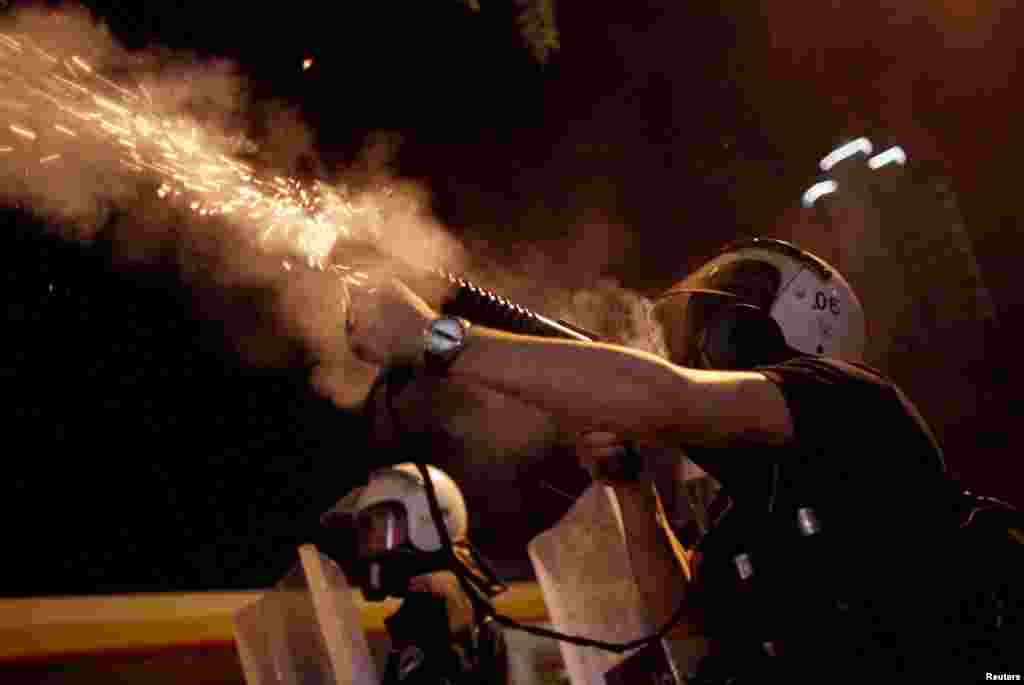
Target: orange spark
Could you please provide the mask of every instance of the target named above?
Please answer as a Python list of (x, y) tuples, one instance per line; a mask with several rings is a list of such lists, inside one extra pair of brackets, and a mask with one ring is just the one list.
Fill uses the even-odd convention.
[(123, 117), (127, 117), (129, 113), (129, 109), (117, 105), (108, 99), (94, 95), (93, 99), (95, 103)]
[(37, 47), (34, 47), (34, 50), (42, 57), (48, 61), (52, 64), (55, 64), (59, 62), (58, 58), (53, 57), (43, 50)]
[(126, 129), (115, 125), (108, 122), (103, 122), (100, 126), (109, 132), (119, 136), (128, 136), (132, 133)]
[(5, 34), (0, 34), (0, 40), (6, 45), (12, 49), (21, 52), (23, 48), (20, 43)]
[(92, 67), (79, 57), (77, 56), (72, 56), (71, 60), (79, 67), (85, 71), (91, 74), (93, 71)]
[(9, 128), (12, 132), (25, 138), (29, 140), (34, 140), (38, 137), (34, 132), (26, 128), (14, 124), (10, 124)]
[[(45, 52), (26, 39), (27, 50), (22, 48), (21, 36), (0, 35), (0, 87), (6, 99), (0, 105), (17, 112), (21, 123), (9, 123), (10, 132), (26, 140), (59, 146), (88, 141), (90, 145), (104, 145), (119, 172), (132, 172), (159, 184), (156, 196), (168, 202), (183, 201), (185, 207), (202, 215), (233, 215), (233, 224), (256, 248), (278, 250), (321, 270), (336, 241), (354, 235), (350, 220), (378, 219), (379, 209), (363, 199), (354, 200), (346, 189), (336, 190), (321, 182), (306, 183), (281, 175), (263, 174), (234, 156), (239, 138), (198, 127), (196, 123), (177, 112), (160, 110), (160, 99), (140, 84), (115, 83), (77, 55)], [(82, 150), (63, 148), (68, 161), (81, 160)], [(60, 151), (40, 160), (45, 164), (61, 158)], [(314, 66), (312, 56), (302, 60), (303, 71)], [(0, 153), (14, 153), (15, 147), (0, 147)], [(59, 63), (61, 71), (55, 74), (53, 67)], [(105, 155), (98, 149), (87, 154)], [(295, 262), (284, 262), (290, 269)]]

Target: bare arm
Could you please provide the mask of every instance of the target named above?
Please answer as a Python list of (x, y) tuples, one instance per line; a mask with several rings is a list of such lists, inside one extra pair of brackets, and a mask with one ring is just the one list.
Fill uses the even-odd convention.
[[(470, 330), (466, 346), (448, 371), (453, 379), (479, 384), (550, 413), (562, 422), (585, 428), (613, 432), (629, 440), (686, 446), (725, 446), (738, 443), (777, 445), (791, 441), (793, 429), (788, 409), (780, 390), (761, 373), (701, 371), (676, 366), (654, 355), (620, 346), (522, 336), (474, 325)], [(379, 365), (423, 363), (423, 332), (438, 313), (400, 282), (395, 282), (367, 291), (368, 297), (353, 297), (347, 329), (350, 346), (362, 360)]]
[(741, 442), (764, 444), (784, 444), (792, 438), (792, 423), (787, 406), (778, 388), (760, 373), (701, 371), (676, 366), (654, 355), (622, 346), (536, 338), (473, 326), (465, 349), (449, 370), (451, 377), (478, 383), (534, 405), (576, 425), (592, 426), (630, 438), (697, 446), (724, 446)]

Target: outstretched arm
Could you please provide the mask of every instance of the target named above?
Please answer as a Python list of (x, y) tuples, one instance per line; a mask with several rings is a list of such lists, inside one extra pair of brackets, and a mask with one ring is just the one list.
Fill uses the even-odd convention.
[[(474, 325), (465, 348), (449, 370), (451, 378), (477, 383), (538, 407), (573, 425), (604, 429), (630, 439), (694, 446), (724, 446), (737, 443), (782, 444), (792, 439), (793, 429), (788, 409), (779, 389), (761, 373), (701, 371), (676, 366), (654, 355), (622, 346), (522, 336)], [(422, 364), (424, 329), (439, 314), (400, 282), (379, 287), (373, 296), (354, 297), (350, 341), (355, 352), (367, 361), (380, 364)]]
[(739, 442), (782, 444), (793, 434), (788, 409), (777, 387), (759, 373), (699, 371), (676, 366), (654, 355), (621, 346), (546, 339), (515, 335), (491, 329), (472, 327), (466, 348), (450, 369), (450, 376), (476, 382), (544, 409), (576, 425), (588, 425), (634, 439), (702, 446), (723, 446)]

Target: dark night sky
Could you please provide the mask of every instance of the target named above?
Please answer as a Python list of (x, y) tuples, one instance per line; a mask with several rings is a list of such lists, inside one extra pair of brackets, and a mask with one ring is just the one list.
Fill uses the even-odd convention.
[[(754, 3), (558, 2), (562, 49), (545, 68), (534, 63), (517, 35), (513, 2), (482, 0), (479, 15), (450, 0), (408, 3), (315, 3), (266, 5), (238, 2), (88, 2), (130, 48), (155, 43), (236, 60), (252, 79), (256, 98), (280, 97), (301, 107), (330, 166), (351, 161), (373, 130), (399, 131), (403, 137), (397, 172), (428, 184), (438, 216), (466, 239), (494, 239), (507, 226), (517, 232), (496, 242), (505, 246), (562, 239), (577, 220), (594, 208), (629, 228), (602, 268), (638, 290), (664, 286), (712, 248), (740, 234), (770, 229), (814, 176), (816, 160), (845, 135), (881, 132), (948, 168), (1005, 328), (991, 343), (992, 366), (1007, 379), (983, 413), (961, 429), (951, 461), (968, 482), (1009, 497), (1020, 497), (1012, 479), (1022, 473), (1004, 429), (1020, 365), (1012, 360), (1010, 336), (1021, 301), (1012, 279), (1019, 212), (1011, 184), (1021, 135), (1011, 124), (1023, 110), (1014, 93), (1018, 10), (995, 5), (971, 17), (911, 3), (897, 16), (869, 2), (844, 2), (813, 9), (782, 2)], [(295, 545), (311, 538), (317, 515), (352, 485), (369, 459), (360, 422), (311, 393), (301, 363), (257, 370), (242, 363), (215, 315), (247, 309), (247, 293), (199, 296), (181, 285), (172, 268), (116, 266), (102, 240), (87, 248), (45, 237), (43, 227), (12, 210), (3, 214), (7, 243), (5, 346), (0, 367), (8, 397), (6, 416), (8, 555), (0, 592), (11, 595), (255, 587), (273, 582), (289, 565)], [(495, 529), (485, 510), (475, 512), (485, 548), (493, 557), (524, 557), (523, 544), (564, 505), (537, 490), (537, 509), (497, 547), (484, 531)], [(487, 482), (466, 485), (472, 504), (485, 505)], [(550, 480), (579, 487), (579, 475), (562, 466)], [(533, 464), (516, 485), (533, 488), (543, 465)], [(989, 437), (968, 454), (965, 430)], [(308, 73), (298, 68), (306, 55), (316, 59)], [(912, 397), (936, 391), (918, 382)], [(956, 340), (935, 340), (955, 351)]]

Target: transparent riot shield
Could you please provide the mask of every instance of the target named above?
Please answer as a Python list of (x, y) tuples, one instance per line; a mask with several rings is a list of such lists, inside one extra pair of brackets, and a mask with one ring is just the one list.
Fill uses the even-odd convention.
[[(612, 488), (593, 483), (557, 525), (530, 541), (529, 553), (554, 627), (562, 633), (617, 643), (627, 642), (652, 634), (659, 626), (652, 625), (634, 576), (620, 509)], [(638, 664), (647, 675), (659, 681), (680, 683), (705, 648), (700, 637), (687, 637), (681, 640), (668, 639), (644, 649), (622, 654), (561, 642), (560, 646), (571, 685), (601, 685), (619, 681), (619, 674), (629, 673), (631, 681)]]
[(298, 548), (299, 560), (279, 582), (256, 602), (239, 611), (234, 618), (234, 634), (247, 685), (379, 685), (379, 675), (363, 631), (360, 614), (353, 600), (353, 591), (339, 567), (331, 560), (319, 553), (312, 544)]

